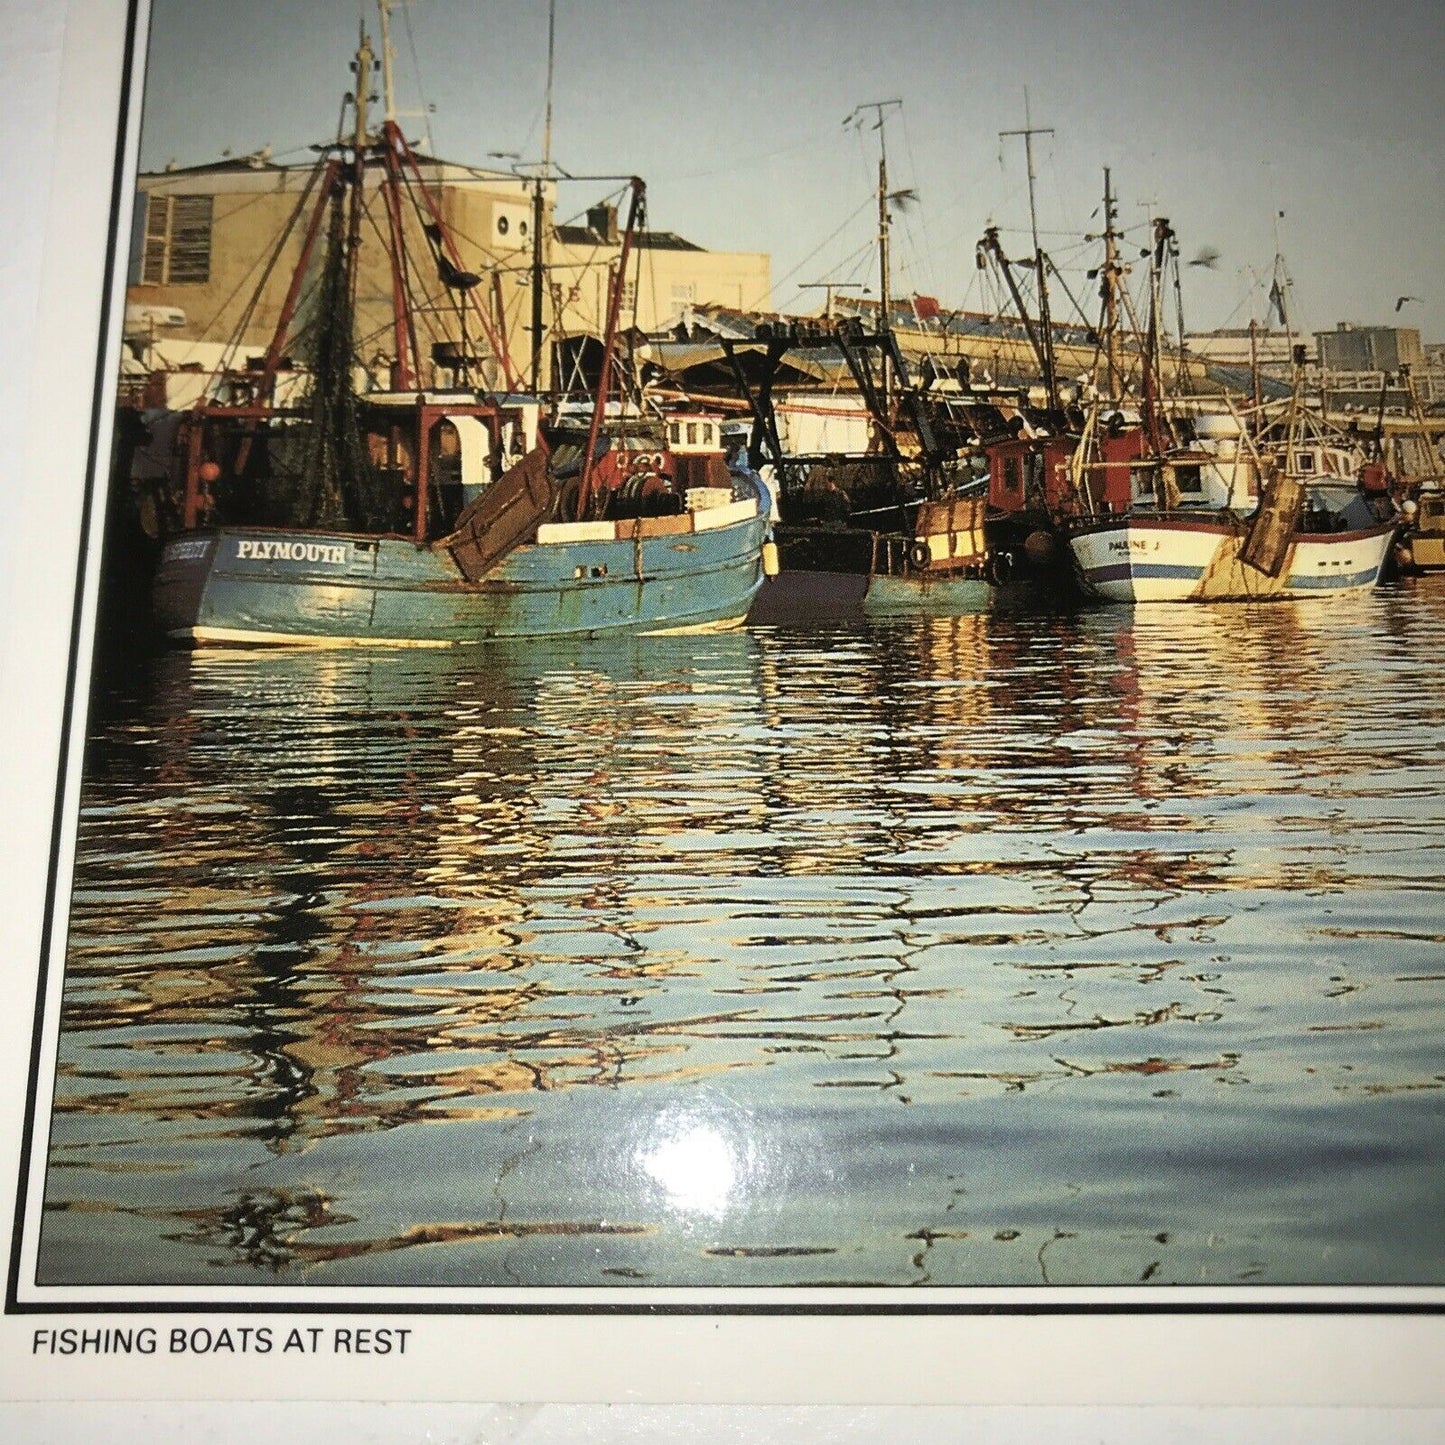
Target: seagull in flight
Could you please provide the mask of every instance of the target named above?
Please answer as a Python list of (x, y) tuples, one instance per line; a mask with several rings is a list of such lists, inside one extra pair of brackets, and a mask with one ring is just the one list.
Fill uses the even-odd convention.
[(1394, 310), (1397, 314), (1406, 302), (1418, 302), (1423, 304), (1423, 298), (1412, 296), (1401, 296), (1396, 299)]

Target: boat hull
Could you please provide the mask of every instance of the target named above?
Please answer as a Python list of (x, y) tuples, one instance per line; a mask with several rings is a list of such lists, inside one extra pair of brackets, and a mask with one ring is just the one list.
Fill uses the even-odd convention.
[(871, 617), (936, 616), (955, 616), (970, 615), (987, 611), (994, 589), (982, 578), (967, 576), (931, 576), (925, 572), (904, 576), (875, 575), (869, 582), (863, 601), (864, 615)]
[(1429, 533), (1420, 532), (1411, 536), (1408, 541), (1411, 563), (1417, 571), (1445, 571), (1445, 532)]
[(542, 526), (534, 543), (517, 546), (480, 580), (468, 582), (444, 547), (419, 547), (403, 537), (232, 527), (182, 537), (167, 545), (152, 594), (159, 623), (169, 640), (195, 645), (238, 644), (449, 646), (493, 639), (674, 631), (741, 625), (763, 578), (761, 552), (769, 527), (764, 507), (749, 500), (692, 515)]
[(1272, 577), (1245, 564), (1240, 556), (1247, 532), (1243, 523), (1231, 516), (1188, 518), (1126, 516), (1079, 528), (1069, 540), (1078, 580), (1087, 594), (1109, 602), (1248, 601), (1346, 595), (1368, 591), (1376, 587), (1395, 532), (1392, 523), (1352, 531), (1293, 534), (1279, 576)]

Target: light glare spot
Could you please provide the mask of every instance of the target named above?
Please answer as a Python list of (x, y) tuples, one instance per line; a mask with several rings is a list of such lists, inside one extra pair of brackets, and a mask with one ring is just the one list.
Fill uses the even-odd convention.
[(655, 1146), (644, 1159), (644, 1166), (648, 1174), (662, 1186), (674, 1208), (717, 1217), (726, 1210), (735, 1185), (736, 1165), (730, 1145), (716, 1130), (702, 1125), (687, 1125)]

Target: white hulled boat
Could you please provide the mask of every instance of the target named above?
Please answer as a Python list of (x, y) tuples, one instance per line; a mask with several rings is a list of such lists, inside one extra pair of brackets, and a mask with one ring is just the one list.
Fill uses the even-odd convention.
[[(1128, 470), (1128, 501), (1122, 508), (1085, 515), (1071, 524), (1069, 542), (1080, 585), (1089, 595), (1112, 602), (1238, 601), (1341, 595), (1369, 590), (1377, 584), (1398, 525), (1382, 473), (1348, 448), (1292, 428), (1281, 442), (1252, 444), (1236, 416), (1197, 417), (1192, 441), (1155, 457), (1141, 455), (1136, 437), (1103, 438), (1094, 463), (1081, 464), (1084, 495), (1121, 491), (1122, 477), (1106, 480), (1110, 471)], [(1090, 471), (1099, 483), (1089, 488)]]

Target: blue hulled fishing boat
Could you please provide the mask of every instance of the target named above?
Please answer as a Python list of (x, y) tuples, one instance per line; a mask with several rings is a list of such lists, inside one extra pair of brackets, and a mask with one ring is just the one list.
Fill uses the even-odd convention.
[[(293, 217), (299, 257), (271, 344), (251, 373), (208, 393), (179, 423), (174, 526), (163, 547), (153, 587), (154, 614), (165, 637), (183, 644), (456, 645), (493, 639), (690, 630), (741, 625), (762, 582), (772, 503), (767, 485), (740, 459), (726, 460), (720, 444), (701, 449), (671, 442), (682, 430), (608, 398), (616, 386), (621, 298), (644, 207), (644, 185), (634, 177), (625, 233), (610, 282), (595, 393), (582, 417), (548, 423), (542, 400), (518, 393), (510, 365), (492, 389), (424, 387), (419, 327), (406, 307), (421, 261), (407, 254), (403, 217), (413, 217), (461, 325), (461, 343), (448, 342), (456, 382), (468, 383), (467, 319), (489, 325), (475, 295), (482, 277), (464, 270), (440, 203), (391, 113), (375, 132), (367, 126), (364, 84), (356, 89), (354, 137), (325, 151), (306, 193), (315, 196), (305, 227), (301, 205)], [(353, 325), (368, 169), (380, 173), (379, 189), (390, 238), (393, 352), (385, 388), (372, 389)], [(533, 281), (540, 285), (541, 181), (536, 183)], [(369, 76), (373, 58), (364, 32), (354, 69)], [(717, 438), (717, 426), (694, 424), (685, 431)], [(304, 335), (303, 367), (288, 362)]]
[[(223, 527), (182, 536), (166, 544), (155, 585), (157, 618), (170, 640), (193, 644), (344, 644), (449, 645), (494, 639), (596, 634), (621, 631), (664, 632), (740, 625), (763, 579), (761, 555), (769, 530), (767, 489), (754, 474), (737, 474), (730, 497), (666, 514), (608, 520), (530, 523), (525, 540), (509, 544), (492, 560), (487, 539), (508, 532), (499, 508), (463, 521), (463, 529), (423, 547), (407, 537), (307, 530)], [(525, 461), (535, 492), (506, 477), (496, 484), (497, 496), (535, 516), (534, 494), (551, 490), (542, 452)]]

